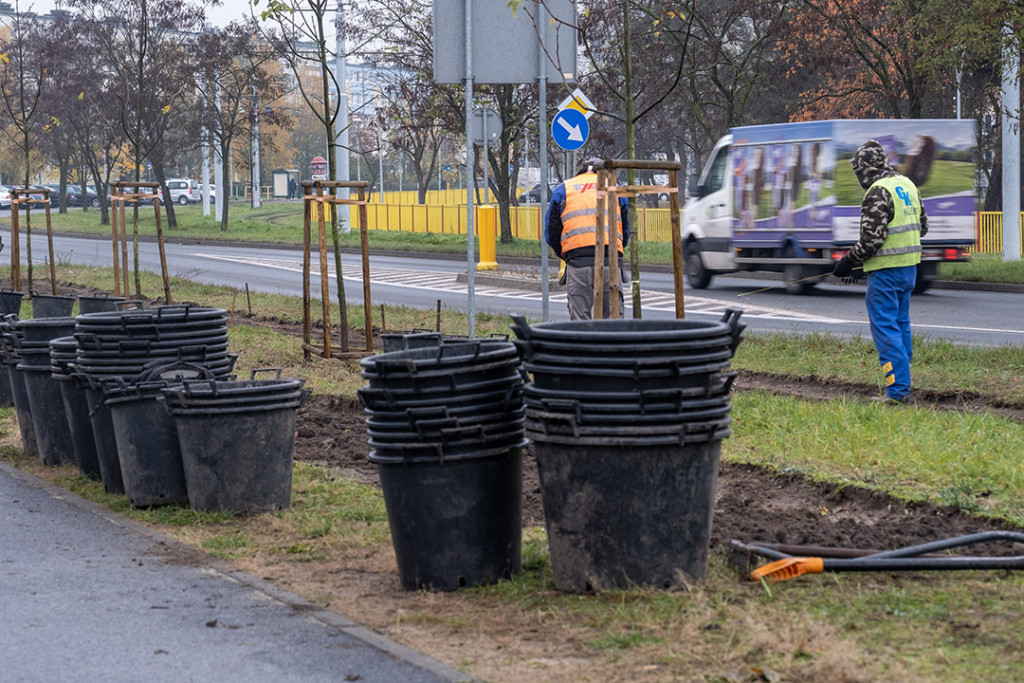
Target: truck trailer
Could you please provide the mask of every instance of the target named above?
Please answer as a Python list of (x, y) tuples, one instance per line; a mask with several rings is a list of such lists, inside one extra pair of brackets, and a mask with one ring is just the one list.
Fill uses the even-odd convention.
[(848, 163), (858, 147), (873, 138), (885, 148), (890, 165), (917, 185), (928, 216), (929, 231), (922, 239), (922, 261), (918, 268), (916, 294), (927, 290), (936, 278), (937, 263), (968, 260), (975, 240), (976, 178), (976, 133), (974, 120), (950, 119), (904, 119), (900, 120), (833, 120), (737, 127), (716, 143), (701, 173), (690, 178), (689, 198), (682, 214), (682, 245), (687, 283), (696, 290), (708, 287), (715, 275), (740, 271), (772, 271), (782, 273), (788, 293), (802, 294), (810, 291), (859, 238), (860, 205), (865, 194)]

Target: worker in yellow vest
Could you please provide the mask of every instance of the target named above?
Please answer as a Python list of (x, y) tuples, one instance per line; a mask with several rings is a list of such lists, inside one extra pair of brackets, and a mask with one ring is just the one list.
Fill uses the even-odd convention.
[[(597, 175), (595, 171), (603, 162), (596, 158), (590, 158), (579, 167), (578, 174), (553, 188), (544, 226), (545, 241), (566, 264), (565, 279), (569, 313), (572, 320), (588, 320), (592, 318), (597, 215)], [(621, 256), (629, 239), (628, 200), (619, 197), (619, 218), (617, 222), (619, 255), (619, 311), (623, 310), (623, 289), (621, 284), (626, 282), (624, 265)], [(610, 316), (610, 276), (607, 257), (611, 226), (606, 226), (604, 249), (605, 257), (603, 318)]]
[(878, 400), (888, 403), (902, 404), (906, 402), (911, 390), (910, 364), (913, 354), (910, 321), (910, 298), (916, 282), (917, 266), (921, 260), (921, 239), (928, 231), (928, 219), (918, 189), (912, 181), (896, 172), (889, 164), (884, 150), (877, 140), (870, 140), (858, 149), (851, 160), (852, 169), (866, 193), (862, 203), (859, 239), (835, 265), (833, 275), (842, 278), (851, 277), (855, 268), (862, 268), (868, 279), (866, 302), (872, 336), (885, 378), (886, 394)]

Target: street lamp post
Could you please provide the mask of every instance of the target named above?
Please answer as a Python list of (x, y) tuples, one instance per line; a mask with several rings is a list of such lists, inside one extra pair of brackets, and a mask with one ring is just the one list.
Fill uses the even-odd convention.
[(379, 172), (380, 182), (379, 193), (380, 203), (384, 204), (384, 192), (383, 187), (384, 183), (383, 164), (383, 155), (384, 151), (381, 142), (380, 124), (378, 119), (377, 132), (378, 157), (379, 159)]

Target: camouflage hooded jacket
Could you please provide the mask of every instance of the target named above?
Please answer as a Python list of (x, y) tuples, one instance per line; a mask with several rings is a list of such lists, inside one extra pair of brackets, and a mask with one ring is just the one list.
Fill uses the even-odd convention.
[[(883, 244), (888, 234), (888, 224), (893, 220), (895, 213), (895, 205), (891, 193), (883, 187), (871, 187), (879, 179), (899, 174), (888, 163), (884, 149), (876, 140), (870, 140), (858, 149), (851, 161), (851, 166), (861, 186), (867, 191), (861, 206), (860, 234), (858, 242), (851, 248), (849, 255), (855, 262), (860, 263), (873, 256)], [(928, 219), (922, 202), (920, 220), (922, 237), (928, 232)]]

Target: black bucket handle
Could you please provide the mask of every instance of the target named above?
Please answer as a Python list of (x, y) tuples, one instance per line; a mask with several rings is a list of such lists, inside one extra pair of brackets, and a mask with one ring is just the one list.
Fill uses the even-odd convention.
[(282, 367), (268, 367), (264, 368), (257, 368), (250, 371), (249, 380), (256, 380), (257, 374), (266, 372), (267, 373), (273, 372), (275, 375), (274, 380), (281, 380), (282, 371)]
[(530, 326), (524, 315), (516, 313), (511, 315), (514, 325), (510, 326), (515, 334), (523, 339), (528, 340), (530, 339)]

